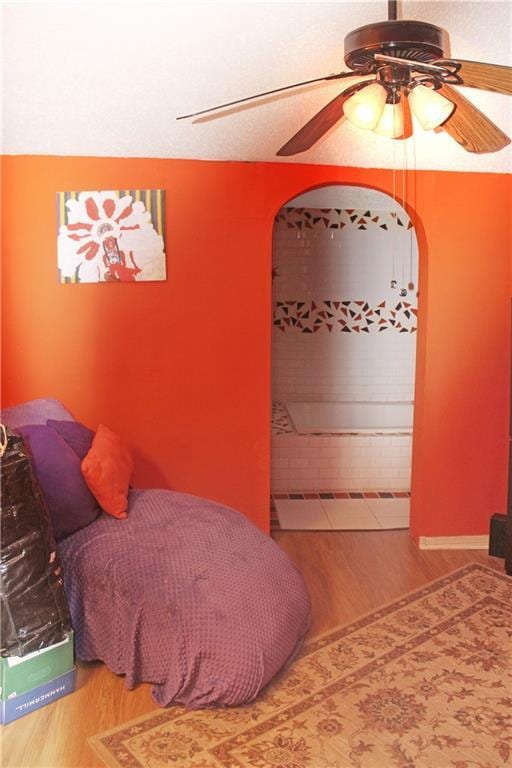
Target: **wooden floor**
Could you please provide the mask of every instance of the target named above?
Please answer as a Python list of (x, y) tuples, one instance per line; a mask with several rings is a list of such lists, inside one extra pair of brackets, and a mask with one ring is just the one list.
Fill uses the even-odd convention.
[[(353, 620), (387, 602), (469, 562), (476, 561), (503, 572), (503, 561), (489, 557), (481, 551), (419, 551), (410, 539), (408, 531), (356, 532), (290, 532), (278, 531), (273, 536), (301, 569), (310, 590), (313, 610), (312, 634), (317, 634)], [(0, 761), (1, 768), (94, 768), (103, 766), (87, 744), (87, 737), (156, 709), (150, 694), (150, 685), (142, 684), (133, 691), (126, 691), (122, 677), (115, 676), (101, 663), (79, 664), (78, 688), (75, 693), (2, 728), (2, 753)]]

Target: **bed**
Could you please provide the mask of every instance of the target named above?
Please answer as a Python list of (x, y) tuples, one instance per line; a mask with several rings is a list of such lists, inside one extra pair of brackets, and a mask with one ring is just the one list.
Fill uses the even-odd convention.
[[(193, 709), (216, 705), (238, 705), (252, 701), (282, 667), (293, 659), (301, 645), (310, 621), (310, 601), (301, 574), (278, 545), (238, 512), (211, 501), (171, 490), (130, 490), (128, 519), (121, 521), (103, 513), (95, 521), (60, 542), (59, 551), (64, 571), (64, 580), (76, 641), (76, 655), (83, 661), (102, 660), (114, 673), (124, 675), (129, 689), (141, 682), (153, 683), (153, 699), (162, 706), (177, 702)], [(43, 398), (2, 411), (2, 423), (14, 428), (28, 424), (46, 424), (47, 419), (73, 419), (67, 410), (57, 401)]]

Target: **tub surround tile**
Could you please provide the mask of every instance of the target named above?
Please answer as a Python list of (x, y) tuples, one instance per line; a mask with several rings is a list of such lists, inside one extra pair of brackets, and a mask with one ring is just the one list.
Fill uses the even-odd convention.
[[(275, 401), (272, 406), (271, 422), (273, 435), (296, 437), (302, 440), (306, 438), (314, 438), (314, 446), (331, 447), (333, 438), (340, 438), (353, 443), (353, 447), (366, 447), (372, 445), (381, 446), (383, 437), (388, 438), (388, 443), (398, 448), (408, 448), (412, 432), (402, 430), (392, 431), (388, 429), (384, 431), (375, 430), (346, 432), (309, 432), (301, 434), (296, 431), (284, 402)], [(294, 399), (299, 402), (308, 402), (307, 396)], [(314, 402), (324, 402), (317, 394)], [(294, 402), (293, 398), (288, 397), (288, 402)], [(361, 392), (357, 391), (357, 397), (361, 398)], [(352, 400), (356, 403), (356, 395)], [(396, 402), (395, 397), (391, 401)], [(370, 403), (375, 402), (369, 399)]]
[[(272, 492), (362, 492), (362, 489), (372, 493), (398, 491), (406, 492), (410, 485), (410, 470), (412, 435), (376, 435), (346, 434), (324, 435), (300, 435), (295, 432), (291, 421), (286, 415), (286, 407), (278, 401), (274, 406), (271, 471)], [(400, 438), (399, 444), (393, 443), (394, 438)]]
[[(272, 468), (271, 475), (273, 492), (293, 492), (297, 489), (312, 491), (334, 492), (339, 490), (354, 491), (366, 490), (374, 492), (392, 490), (407, 492), (410, 482), (410, 457), (388, 456), (377, 447), (368, 448), (370, 455), (366, 456), (361, 453), (351, 456), (352, 447), (346, 440), (346, 436), (311, 438), (289, 435), (277, 435), (272, 440)], [(320, 441), (315, 446), (315, 440)], [(362, 450), (354, 447), (355, 451)]]

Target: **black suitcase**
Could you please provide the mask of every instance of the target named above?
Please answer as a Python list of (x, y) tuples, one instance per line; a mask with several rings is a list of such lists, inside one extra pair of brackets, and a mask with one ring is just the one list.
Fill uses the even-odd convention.
[(13, 432), (2, 428), (4, 452), (0, 459), (1, 500), (0, 513), (0, 584), (1, 618), (0, 655), (5, 656), (22, 656), (64, 640), (71, 626), (68, 608), (63, 587), (63, 578), (49, 516), (40, 490), (31, 467), (30, 457), (22, 438)]

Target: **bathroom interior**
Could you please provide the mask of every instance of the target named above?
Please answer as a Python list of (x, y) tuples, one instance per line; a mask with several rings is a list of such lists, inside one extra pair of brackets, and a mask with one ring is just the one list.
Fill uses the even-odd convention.
[(276, 215), (273, 233), (272, 441), (271, 484), (272, 526), (287, 530), (368, 530), (409, 528), (409, 520), (418, 293), (418, 246), (413, 224), (395, 197), (364, 187), (333, 185), (307, 191), (286, 203)]

